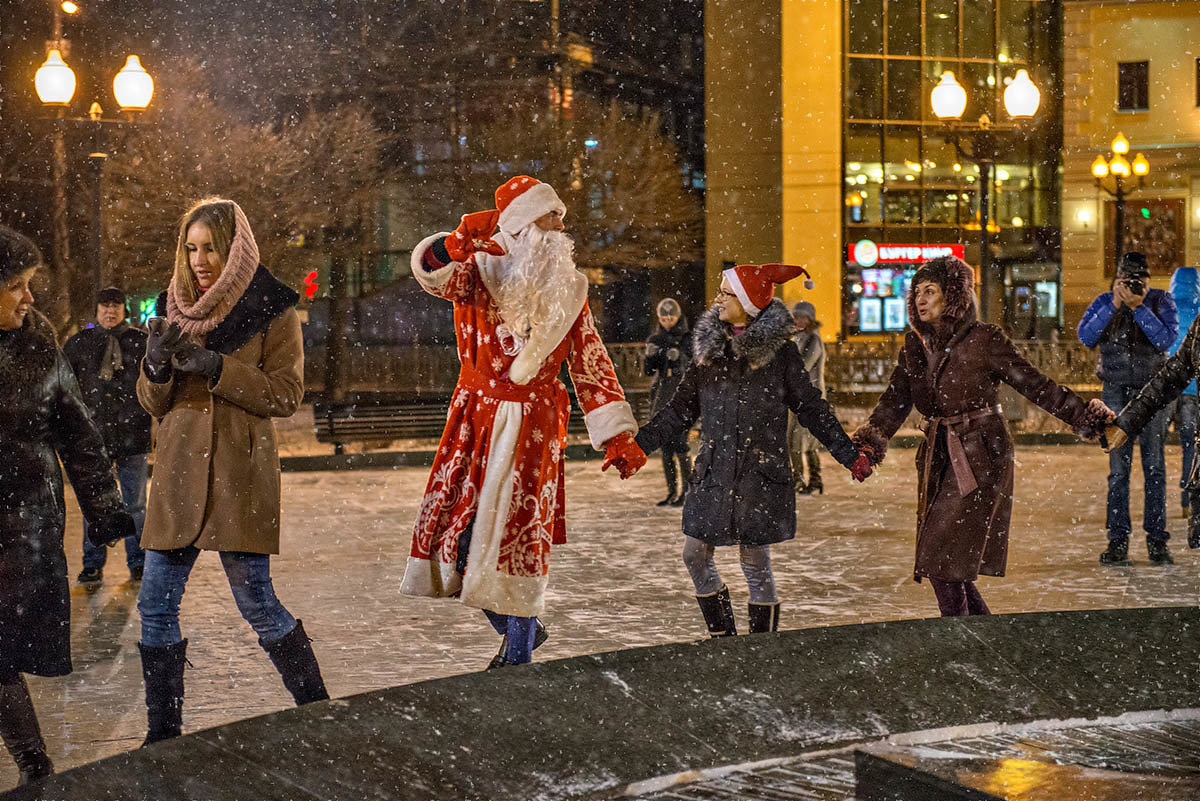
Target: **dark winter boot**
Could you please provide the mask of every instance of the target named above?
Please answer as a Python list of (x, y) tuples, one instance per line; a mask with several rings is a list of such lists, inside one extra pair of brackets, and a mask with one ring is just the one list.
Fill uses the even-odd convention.
[(664, 450), (661, 455), (666, 483), (668, 488), (668, 495), (662, 500), (657, 503), (656, 506), (665, 506), (672, 505), (679, 496), (677, 485), (678, 477), (674, 460), (674, 455)]
[(24, 678), (17, 673), (13, 681), (0, 682), (0, 737), (16, 764), (20, 773), (19, 784), (25, 784), (50, 775), (53, 771), (53, 766), (47, 755), (34, 708)]
[(1117, 566), (1126, 566), (1131, 564), (1128, 555), (1128, 539), (1113, 539), (1109, 541), (1107, 550), (1100, 555), (1100, 561), (1102, 565)]
[(158, 647), (137, 643), (141, 656), (147, 709), (148, 731), (142, 746), (180, 736), (182, 729), (182, 711), (184, 696), (183, 672), (186, 661), (187, 639), (173, 645)]
[(750, 602), (749, 607), (749, 630), (751, 634), (758, 633), (777, 632), (778, 628), (780, 608), (780, 603), (764, 604)]
[(735, 636), (737, 634), (731, 601), (727, 587), (723, 585), (716, 593), (696, 597), (711, 637)]
[(301, 621), (297, 620), (296, 626), (287, 635), (272, 643), (265, 643), (260, 639), (259, 644), (264, 649), (279, 672), (286, 688), (292, 694), (297, 706), (317, 701), (329, 699), (311, 643), (304, 630)]
[(1192, 517), (1189, 522), (1188, 539), (1188, 547), (1191, 549), (1200, 549), (1200, 513)]
[(686, 497), (690, 489), (691, 475), (691, 471), (690, 456), (686, 453), (677, 454), (681, 476), (681, 489), (677, 497), (670, 505), (674, 507), (682, 507), (686, 501)]
[(1174, 561), (1169, 551), (1167, 542), (1160, 540), (1149, 541), (1148, 539), (1147, 544), (1148, 557), (1151, 565), (1165, 565), (1174, 564)]
[(807, 464), (809, 475), (807, 483), (807, 494), (815, 493), (823, 495), (823, 487), (820, 458), (818, 452), (805, 452), (804, 457)]

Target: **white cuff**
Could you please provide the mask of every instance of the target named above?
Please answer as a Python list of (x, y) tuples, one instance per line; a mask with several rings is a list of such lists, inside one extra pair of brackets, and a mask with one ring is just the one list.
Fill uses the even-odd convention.
[(615, 436), (623, 432), (636, 433), (638, 429), (630, 404), (625, 401), (611, 401), (585, 414), (585, 423), (593, 449), (603, 452), (605, 443)]
[(445, 266), (432, 271), (426, 269), (423, 263), (424, 254), (439, 238), (451, 236), (449, 232), (440, 232), (425, 238), (413, 248), (410, 262), (412, 274), (425, 289), (439, 289), (447, 283), (454, 272), (457, 262), (452, 262)]

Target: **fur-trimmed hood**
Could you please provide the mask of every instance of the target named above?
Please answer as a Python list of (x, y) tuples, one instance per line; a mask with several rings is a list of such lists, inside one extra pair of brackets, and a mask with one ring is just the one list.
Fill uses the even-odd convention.
[(915, 282), (910, 288), (907, 299), (907, 309), (911, 326), (926, 343), (931, 342), (940, 329), (951, 332), (959, 328), (965, 323), (974, 322), (978, 317), (974, 291), (974, 276), (972, 268), (961, 260), (954, 259), (949, 265), (949, 279), (944, 290), (944, 302), (942, 318), (945, 322), (939, 325), (922, 322), (918, 317), (915, 300)]
[(783, 345), (790, 344), (795, 330), (794, 322), (786, 306), (777, 297), (756, 317), (752, 319), (741, 335), (732, 338), (729, 325), (720, 320), (718, 308), (710, 308), (698, 320), (693, 333), (693, 362), (701, 366), (708, 365), (723, 357), (726, 341), (732, 339), (732, 350), (734, 358), (745, 358), (753, 369), (758, 369), (769, 363)]
[(0, 331), (0, 398), (10, 397), (22, 389), (42, 380), (55, 363), (57, 347), (54, 328), (46, 317), (35, 309), (30, 309), (21, 327), (11, 331)]
[[(299, 295), (272, 275), (264, 266), (259, 264), (250, 282), (233, 307), (219, 324), (208, 333), (205, 342), (205, 348), (226, 355), (232, 354), (252, 339), (254, 335), (265, 329), (278, 316), (298, 303)], [(167, 316), (167, 292), (162, 292), (156, 302), (156, 315)]]

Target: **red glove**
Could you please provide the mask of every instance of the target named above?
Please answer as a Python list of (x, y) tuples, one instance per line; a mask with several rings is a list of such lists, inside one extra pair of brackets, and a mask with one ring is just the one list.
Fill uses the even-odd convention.
[(605, 446), (605, 456), (602, 466), (602, 471), (606, 471), (611, 465), (616, 467), (622, 479), (627, 479), (631, 477), (647, 463), (647, 456), (629, 432), (623, 432), (610, 439)]
[(463, 262), (474, 253), (480, 251), (499, 256), (505, 255), (504, 249), (491, 238), (497, 227), (500, 212), (494, 209), (464, 215), (457, 229), (445, 239), (446, 251), (455, 262)]
[(871, 463), (870, 458), (866, 452), (860, 451), (858, 456), (855, 462), (849, 469), (854, 480), (861, 483), (872, 474), (873, 470)]

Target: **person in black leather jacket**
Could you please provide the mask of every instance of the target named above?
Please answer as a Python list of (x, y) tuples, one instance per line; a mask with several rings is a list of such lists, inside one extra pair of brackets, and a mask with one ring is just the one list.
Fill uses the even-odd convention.
[[(655, 377), (651, 390), (651, 416), (665, 408), (678, 387), (692, 356), (691, 335), (690, 328), (677, 301), (666, 297), (657, 306), (658, 329), (647, 339), (645, 352), (644, 369), (646, 375)], [(691, 462), (689, 454), (688, 435), (686, 430), (674, 440), (661, 444), (662, 458), (668, 494), (657, 506), (682, 506), (691, 480)]]

